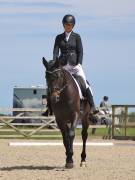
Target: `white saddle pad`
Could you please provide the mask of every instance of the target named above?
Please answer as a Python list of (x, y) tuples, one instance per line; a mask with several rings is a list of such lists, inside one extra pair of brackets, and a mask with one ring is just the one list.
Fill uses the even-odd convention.
[(76, 79), (72, 76), (72, 77), (74, 80), (77, 86), (79, 94), (81, 100), (84, 99), (83, 94), (82, 96), (82, 92), (78, 83)]

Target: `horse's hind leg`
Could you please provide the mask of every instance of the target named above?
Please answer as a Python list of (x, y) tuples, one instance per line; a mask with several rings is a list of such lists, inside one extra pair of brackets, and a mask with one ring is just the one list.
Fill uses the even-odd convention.
[(81, 166), (86, 166), (86, 143), (88, 135), (87, 129), (88, 131), (89, 124), (86, 120), (86, 118), (84, 122), (82, 120), (82, 133), (83, 147), (81, 155), (81, 162), (80, 166), (83, 167)]

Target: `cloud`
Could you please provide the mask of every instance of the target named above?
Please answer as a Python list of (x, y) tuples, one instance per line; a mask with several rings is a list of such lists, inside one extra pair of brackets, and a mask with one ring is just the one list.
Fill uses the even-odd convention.
[(40, 3), (38, 2), (44, 3), (42, 2), (51, 3), (58, 3), (56, 2), (60, 3), (64, 3), (66, 1), (62, 0), (19, 0), (20, 1), (18, 2), (18, 0), (4, 0), (0, 0), (0, 2), (6, 3), (5, 2), (7, 3), (24, 3), (22, 2), (27, 3)]
[(28, 13), (26, 14), (33, 13), (59, 13), (60, 11), (64, 12), (64, 9), (73, 7), (72, 6), (71, 3), (66, 3), (63, 1), (55, 1), (57, 0), (52, 1), (40, 0), (41, 1), (35, 0), (27, 0), (20, 1), (14, 0), (7, 0), (3, 1), (0, 1), (0, 14), (11, 14)]
[(86, 14), (84, 15), (90, 14), (94, 16), (119, 16), (123, 15), (125, 16), (130, 14), (134, 14), (135, 12), (135, 1), (133, 0), (86, 0), (80, 1), (76, 0), (72, 0), (72, 3), (75, 7), (75, 11), (78, 11), (78, 14), (82, 15)]
[(23, 6), (21, 7), (29, 6), (27, 7), (31, 6), (32, 7), (37, 6), (38, 8), (38, 6), (53, 7), (57, 8), (58, 7), (63, 8), (69, 6), (67, 7), (71, 7), (71, 5), (66, 3), (54, 2), (48, 2), (42, 1), (38, 2), (40, 1), (35, 2), (37, 1), (34, 2), (30, 1), (32, 2), (26, 1), (28, 2), (21, 1), (23, 2), (20, 2), (16, 1), (18, 2), (12, 1), (14, 2), (10, 1), (12, 2), (0, 1), (0, 5), (4, 7), (5, 6), (9, 6), (11, 7), (15, 6), (13, 7), (19, 6)]
[(62, 12), (64, 13), (64, 9), (62, 8), (50, 7), (52, 8), (44, 7), (24, 7), (26, 8), (22, 7), (0, 7), (0, 14), (12, 14), (27, 13), (27, 14), (34, 13), (41, 13), (39, 14), (44, 13), (55, 13), (53, 12), (57, 13)]
[(69, 0), (65, 2), (65, 0), (19, 0), (21, 1), (15, 0), (4, 0), (0, 1), (1, 5), (3, 4), (4, 5), (0, 7), (0, 13), (42, 13), (46, 12), (50, 13), (63, 11), (62, 12), (64, 13), (69, 12), (79, 16), (85, 15), (98, 16), (124, 16), (131, 15), (135, 14), (135, 1), (133, 0), (85, 0), (81, 1), (77, 0)]

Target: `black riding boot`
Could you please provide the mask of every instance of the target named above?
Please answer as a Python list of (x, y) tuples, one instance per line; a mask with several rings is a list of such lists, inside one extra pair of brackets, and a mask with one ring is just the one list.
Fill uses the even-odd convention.
[(91, 108), (91, 112), (92, 114), (96, 114), (97, 112), (93, 98), (92, 94), (89, 88), (87, 88), (86, 91), (86, 96), (89, 104)]

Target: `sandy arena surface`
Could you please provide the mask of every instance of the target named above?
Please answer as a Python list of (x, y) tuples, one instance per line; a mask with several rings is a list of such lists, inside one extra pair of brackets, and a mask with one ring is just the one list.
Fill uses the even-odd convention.
[[(108, 147), (95, 147), (91, 146), (87, 147), (87, 167), (83, 168), (80, 167), (80, 160), (81, 146), (74, 146), (74, 159), (75, 167), (72, 169), (64, 169), (65, 159), (65, 150), (63, 146), (47, 147), (48, 146), (32, 147), (14, 147), (8, 146), (8, 142), (19, 141), (21, 140), (0, 140), (0, 180), (60, 180), (58, 179), (67, 180), (71, 180), (69, 179), (76, 180), (135, 180), (135, 141), (115, 141), (111, 140), (110, 142), (119, 143), (119, 145)], [(91, 142), (97, 142), (100, 140), (93, 140)], [(124, 143), (128, 143), (130, 145), (121, 145)], [(102, 142), (102, 140), (99, 141)]]

